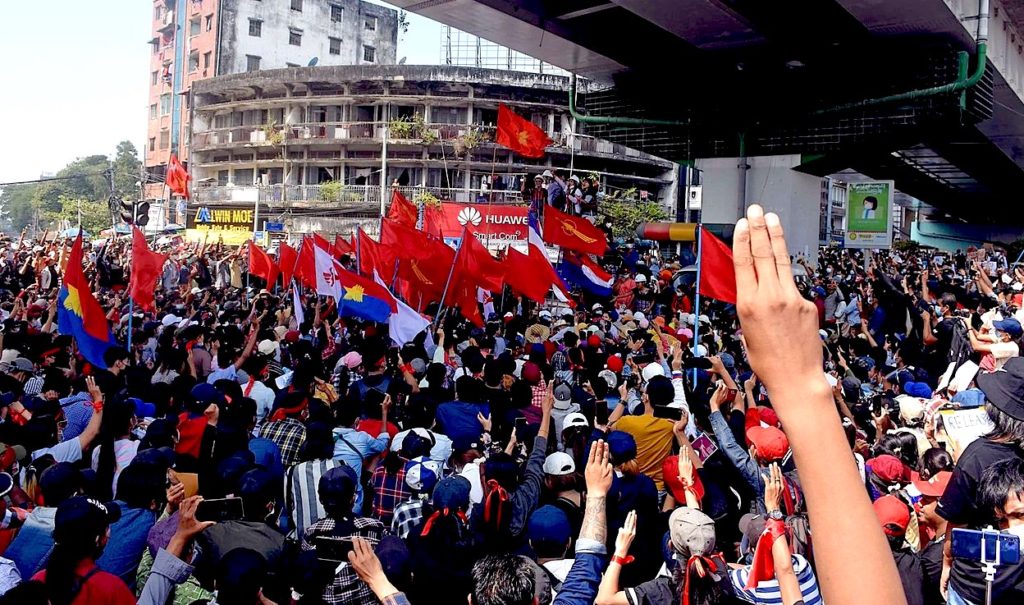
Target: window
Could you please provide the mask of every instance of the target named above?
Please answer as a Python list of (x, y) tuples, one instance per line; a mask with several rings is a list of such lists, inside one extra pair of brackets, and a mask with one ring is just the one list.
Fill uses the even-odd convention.
[(363, 47), (363, 60), (366, 62), (373, 63), (375, 60), (375, 48), (371, 46), (365, 45)]
[(213, 19), (213, 15), (211, 14), (212, 15), (207, 15), (205, 18), (205, 31), (210, 32), (208, 31), (212, 31)]
[(158, 40), (154, 39), (151, 43), (152, 50), (152, 54), (155, 55), (159, 54), (160, 49)]
[(343, 7), (335, 4), (330, 5), (331, 15), (331, 22), (336, 23), (343, 21)]
[(155, 150), (156, 142), (156, 138), (152, 137), (148, 139), (148, 148), (150, 152), (156, 151)]
[(168, 130), (163, 130), (160, 134), (160, 144), (159, 142), (160, 149), (167, 149), (169, 146), (170, 134)]
[(154, 7), (154, 20), (158, 21), (162, 19), (163, 13), (163, 7), (159, 5), (158, 5)]
[(364, 21), (364, 29), (370, 31), (375, 31), (377, 27), (377, 17), (367, 17)]
[(201, 25), (199, 16), (195, 16), (189, 23), (189, 36), (191, 37), (199, 35), (201, 32)]
[(151, 85), (154, 86), (158, 84), (159, 78), (159, 73), (158, 71), (155, 71), (151, 72)]
[(301, 12), (302, 10), (303, 0), (291, 0), (291, 9), (297, 11)]
[(329, 54), (334, 55), (341, 55), (341, 48), (342, 40), (339, 38), (329, 37)]
[(253, 37), (261, 37), (262, 29), (262, 21), (258, 19), (249, 18), (249, 35)]
[(261, 58), (258, 56), (250, 55), (246, 55), (247, 63), (246, 71), (252, 72), (253, 71), (258, 71), (260, 68), (260, 62)]
[(168, 115), (171, 111), (171, 94), (165, 93), (160, 96), (160, 115)]
[(149, 107), (149, 119), (152, 120), (156, 119), (158, 116), (158, 111), (157, 104), (151, 104)]
[(301, 46), (302, 30), (293, 30), (295, 29), (289, 31), (289, 44), (296, 46)]
[(188, 67), (189, 72), (194, 72), (198, 70), (199, 66), (200, 57), (198, 51), (195, 51), (189, 54)]
[(212, 51), (206, 52), (203, 56), (203, 68), (204, 70), (209, 68), (211, 64), (212, 56)]

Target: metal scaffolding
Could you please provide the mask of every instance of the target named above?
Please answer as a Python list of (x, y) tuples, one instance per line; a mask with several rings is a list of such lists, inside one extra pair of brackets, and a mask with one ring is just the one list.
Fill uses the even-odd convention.
[(524, 54), (473, 35), (444, 25), (441, 30), (441, 49), (446, 65), (498, 69), (563, 76), (569, 76), (567, 71)]

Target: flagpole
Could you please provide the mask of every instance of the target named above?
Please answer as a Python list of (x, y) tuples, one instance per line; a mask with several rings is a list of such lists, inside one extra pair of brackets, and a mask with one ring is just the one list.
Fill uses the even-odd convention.
[[(443, 291), (440, 307), (433, 327), (435, 327), (442, 314), (441, 310), (445, 308), (445, 303), (447, 294), (454, 271), (456, 265), (460, 254), (465, 245), (465, 240), (468, 231), (468, 227), (464, 225), (459, 247), (456, 251)], [(475, 237), (475, 235), (470, 236)]]
[[(694, 314), (693, 345), (693, 356), (697, 357), (699, 342), (700, 308), (700, 288), (702, 268), (703, 244), (703, 229), (700, 223), (697, 223), (697, 273), (696, 280)], [(696, 384), (697, 374), (697, 370), (694, 368), (694, 384)]]
[[(497, 144), (495, 144), (493, 148), (492, 159), (492, 167), (488, 189), (489, 192), (487, 205), (488, 209), (488, 214), (490, 217), (494, 193), (494, 179), (496, 163), (496, 158)], [(489, 250), (491, 230), (490, 223), (488, 223), (487, 238), (487, 246)]]

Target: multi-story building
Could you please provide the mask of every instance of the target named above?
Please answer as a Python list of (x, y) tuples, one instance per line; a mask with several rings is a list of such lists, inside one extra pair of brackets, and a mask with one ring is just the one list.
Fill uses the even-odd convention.
[[(520, 184), (549, 169), (560, 168), (581, 176), (596, 175), (605, 194), (634, 189), (638, 199), (656, 199), (671, 217), (677, 212), (679, 165), (593, 137), (575, 134), (566, 96), (569, 82), (565, 77), (522, 72), (443, 66), (359, 65), (284, 69), (229, 75), (197, 82), (193, 87), (192, 173), (197, 182), (191, 214), (216, 205), (257, 208), (257, 215), (295, 232), (312, 231), (347, 233), (355, 221), (379, 217), (392, 185), (399, 185), (410, 199), (501, 202), (520, 201)], [(553, 141), (542, 159), (528, 159), (493, 143), (498, 106), (503, 103), (547, 132)]]
[[(167, 200), (163, 178), (170, 156), (175, 153), (183, 163), (188, 163), (192, 89), (195, 82), (214, 76), (267, 69), (314, 65), (394, 64), (397, 43), (398, 17), (395, 10), (360, 0), (156, 0), (153, 5), (147, 139), (144, 162), (148, 176), (144, 196), (150, 200)], [(171, 222), (163, 205), (153, 203), (156, 222)]]

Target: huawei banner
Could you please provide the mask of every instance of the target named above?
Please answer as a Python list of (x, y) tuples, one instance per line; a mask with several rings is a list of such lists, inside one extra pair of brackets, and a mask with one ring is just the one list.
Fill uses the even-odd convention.
[(464, 226), (469, 226), (483, 243), (493, 249), (511, 246), (523, 249), (527, 246), (528, 232), (528, 208), (524, 206), (493, 205), (444, 202), (442, 208), (441, 234), (447, 243), (456, 244), (461, 237)]

